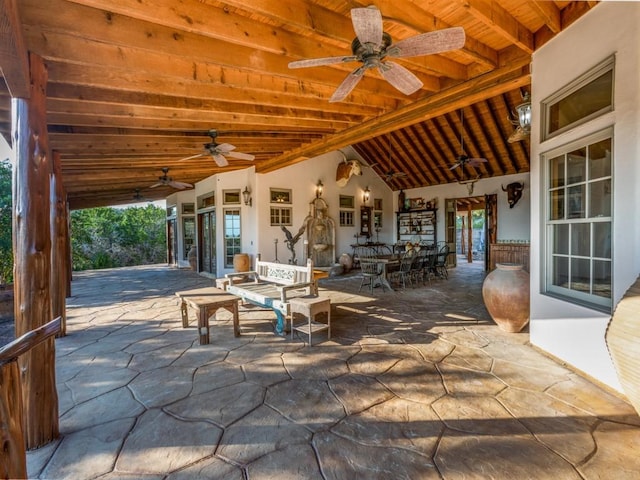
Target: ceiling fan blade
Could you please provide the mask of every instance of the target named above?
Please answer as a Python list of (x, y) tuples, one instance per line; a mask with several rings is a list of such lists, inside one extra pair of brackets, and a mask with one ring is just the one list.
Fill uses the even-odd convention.
[(404, 94), (409, 95), (422, 88), (423, 84), (415, 75), (404, 67), (393, 62), (386, 62), (381, 64), (378, 69), (382, 76), (393, 86)]
[(361, 66), (352, 71), (339, 86), (336, 90), (328, 102), (332, 103), (342, 101), (355, 87), (362, 78), (366, 69), (364, 66)]
[(236, 148), (235, 146), (228, 143), (221, 143), (223, 144), (219, 144), (214, 148), (215, 153), (225, 154), (229, 152), (230, 152)]
[(164, 185), (164, 183), (163, 182), (159, 182), (155, 184), (147, 188), (153, 188)]
[(460, 162), (457, 162), (450, 167), (449, 170), (455, 170), (453, 169), (457, 168), (462, 165), (462, 162), (458, 161)]
[(192, 184), (176, 181), (170, 181), (166, 183), (172, 187), (180, 190), (188, 188), (193, 188)]
[(350, 55), (352, 56), (342, 56), (328, 57), (295, 61), (289, 63), (288, 67), (292, 69), (299, 68), (303, 68), (335, 64), (352, 62), (357, 60), (356, 56)]
[(379, 46), (382, 44), (383, 31), (382, 16), (379, 10), (376, 7), (372, 6), (367, 8), (355, 8), (351, 10), (352, 21), (354, 30), (359, 41), (363, 44), (370, 43)]
[(195, 155), (194, 155), (184, 158), (183, 158), (178, 161), (183, 161), (190, 160), (206, 155), (206, 153), (200, 153)]
[(483, 158), (470, 158), (465, 162), (469, 165), (473, 167), (479, 166), (482, 162), (483, 163), (487, 162), (487, 159)]
[(255, 159), (255, 155), (249, 154), (238, 152), (228, 152), (227, 151), (226, 156), (237, 159), (253, 161)]
[(221, 154), (212, 154), (212, 156), (214, 160), (219, 167), (224, 167), (228, 165), (228, 162), (226, 158)]
[(407, 38), (389, 46), (386, 51), (388, 56), (398, 58), (434, 54), (462, 48), (465, 44), (466, 38), (463, 27), (454, 27), (437, 31), (424, 33)]

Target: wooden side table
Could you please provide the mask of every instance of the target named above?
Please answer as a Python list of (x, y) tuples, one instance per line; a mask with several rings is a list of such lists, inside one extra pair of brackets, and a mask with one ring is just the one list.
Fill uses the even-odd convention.
[[(297, 297), (290, 300), (291, 324), (291, 339), (295, 330), (299, 331), (309, 336), (309, 346), (312, 346), (312, 334), (327, 330), (327, 339), (330, 339), (331, 331), (330, 323), (331, 319), (331, 312), (330, 299), (325, 297), (309, 296), (305, 297)], [(307, 322), (299, 325), (294, 325), (295, 313), (301, 314), (306, 317)], [(327, 324), (315, 321), (316, 315), (321, 313), (326, 313), (327, 317)]]
[(198, 327), (199, 341), (201, 345), (209, 344), (209, 335), (210, 329), (209, 322), (209, 318), (211, 314), (216, 312), (219, 308), (223, 308), (231, 312), (233, 316), (234, 336), (240, 336), (238, 305), (240, 298), (215, 287), (206, 287), (185, 291), (176, 292), (176, 296), (181, 300), (181, 311), (183, 328), (188, 327), (188, 307), (192, 307), (198, 316)]

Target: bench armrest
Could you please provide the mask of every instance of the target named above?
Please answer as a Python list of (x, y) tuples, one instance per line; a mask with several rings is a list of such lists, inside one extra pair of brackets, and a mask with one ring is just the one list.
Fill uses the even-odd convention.
[(299, 283), (288, 285), (283, 286), (279, 286), (278, 289), (281, 295), (281, 301), (286, 303), (287, 299), (287, 292), (291, 290), (298, 290), (304, 288), (310, 288), (311, 292), (313, 288), (313, 282), (302, 282), (304, 283)]
[(245, 272), (241, 272), (229, 273), (225, 274), (225, 278), (229, 279), (230, 284), (234, 284), (234, 280), (242, 280), (241, 284), (242, 283), (246, 283), (246, 278), (251, 276), (254, 283), (258, 283), (259, 279), (258, 272), (254, 271), (249, 271)]

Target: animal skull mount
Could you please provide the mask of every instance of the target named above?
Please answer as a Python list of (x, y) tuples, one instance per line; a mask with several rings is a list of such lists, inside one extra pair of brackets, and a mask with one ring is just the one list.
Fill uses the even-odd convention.
[(520, 199), (524, 188), (524, 182), (514, 182), (507, 185), (506, 190), (504, 186), (501, 187), (503, 191), (507, 192), (507, 197), (508, 203), (510, 208), (513, 208)]
[(346, 186), (351, 176), (356, 175), (362, 175), (362, 166), (359, 161), (355, 159), (347, 160), (345, 156), (344, 162), (339, 163), (337, 168), (336, 175), (336, 182), (337, 186), (341, 188)]

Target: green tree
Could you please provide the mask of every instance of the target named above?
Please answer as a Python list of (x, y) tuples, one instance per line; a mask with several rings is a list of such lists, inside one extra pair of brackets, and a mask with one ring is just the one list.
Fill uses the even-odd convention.
[(75, 211), (71, 213), (72, 246), (73, 266), (74, 270), (96, 269), (166, 262), (165, 210), (152, 205), (144, 207), (132, 207), (124, 209), (106, 208), (105, 207)]
[(13, 260), (12, 237), (12, 174), (11, 165), (7, 159), (0, 162), (0, 284), (11, 283), (13, 280)]

